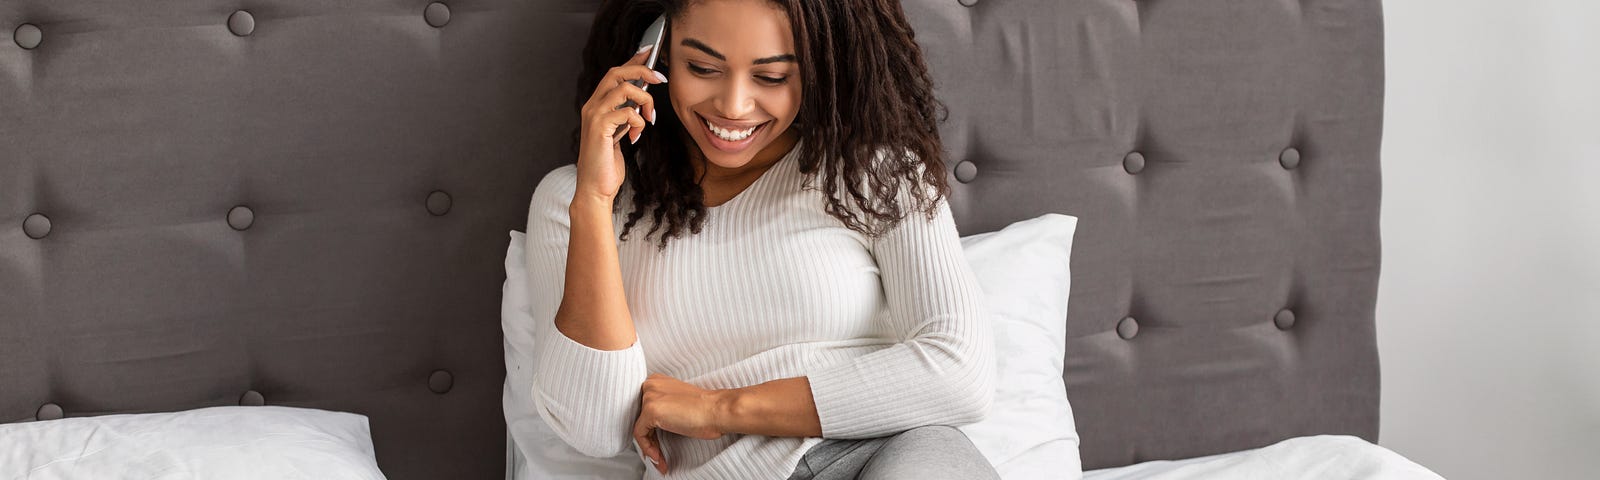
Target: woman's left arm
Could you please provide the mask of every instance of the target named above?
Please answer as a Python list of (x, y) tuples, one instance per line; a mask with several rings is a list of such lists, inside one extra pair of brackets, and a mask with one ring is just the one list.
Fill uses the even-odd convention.
[(819, 436), (829, 438), (866, 438), (889, 435), (924, 425), (962, 425), (979, 421), (986, 415), (994, 397), (995, 368), (992, 334), (985, 316), (984, 296), (964, 252), (947, 201), (940, 199), (931, 222), (920, 212), (912, 212), (898, 225), (871, 243), (870, 249), (879, 267), (891, 330), (901, 335), (901, 342), (837, 365), (823, 366), (804, 377), (788, 378), (732, 390), (703, 390), (671, 377), (653, 375), (644, 384), (642, 408), (635, 436), (656, 427), (697, 438), (713, 438), (729, 432), (773, 436)]
[(977, 422), (986, 416), (994, 397), (995, 365), (992, 332), (985, 316), (984, 295), (966, 257), (947, 201), (940, 198), (931, 221), (920, 212), (913, 211), (894, 228), (872, 242), (870, 249), (879, 267), (891, 331), (901, 335), (901, 342), (843, 363), (808, 372), (807, 377), (824, 438), (865, 438), (889, 435), (924, 425), (962, 425)]

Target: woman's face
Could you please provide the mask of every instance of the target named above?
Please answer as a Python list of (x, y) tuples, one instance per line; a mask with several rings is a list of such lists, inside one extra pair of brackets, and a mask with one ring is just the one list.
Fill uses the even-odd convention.
[[(734, 169), (744, 166), (782, 135), (793, 122), (800, 108), (801, 87), (791, 28), (786, 13), (766, 0), (707, 0), (694, 3), (671, 24), (667, 85), (674, 111), (707, 160), (717, 166)], [(720, 135), (707, 126), (708, 121), (722, 131)]]

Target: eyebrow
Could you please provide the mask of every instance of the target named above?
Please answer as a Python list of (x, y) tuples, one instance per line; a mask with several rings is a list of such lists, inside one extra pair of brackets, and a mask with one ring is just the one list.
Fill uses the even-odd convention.
[[(697, 49), (702, 51), (721, 61), (727, 61), (726, 57), (702, 42), (693, 38), (686, 38), (681, 41), (681, 45)], [(795, 55), (791, 54), (783, 54), (779, 55), (756, 59), (752, 64), (759, 65), (782, 62), (797, 62)]]

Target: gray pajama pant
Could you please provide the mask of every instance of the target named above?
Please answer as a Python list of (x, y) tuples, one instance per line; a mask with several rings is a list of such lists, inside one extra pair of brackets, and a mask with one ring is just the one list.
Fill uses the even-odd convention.
[(845, 440), (841, 439), (828, 439), (819, 443), (806, 452), (789, 480), (959, 479), (963, 480), (1000, 479), (994, 469), (961, 430), (947, 426), (926, 426), (911, 429), (896, 435), (877, 438)]

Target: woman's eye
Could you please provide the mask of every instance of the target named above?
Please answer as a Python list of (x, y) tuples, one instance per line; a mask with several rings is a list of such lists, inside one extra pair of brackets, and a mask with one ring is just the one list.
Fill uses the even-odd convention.
[[(773, 77), (755, 76), (758, 80), (766, 84), (775, 86), (785, 84), (787, 81), (787, 77)], [(704, 68), (691, 64), (687, 65), (687, 67), (690, 72), (697, 75), (708, 75), (718, 72), (715, 70)]]

